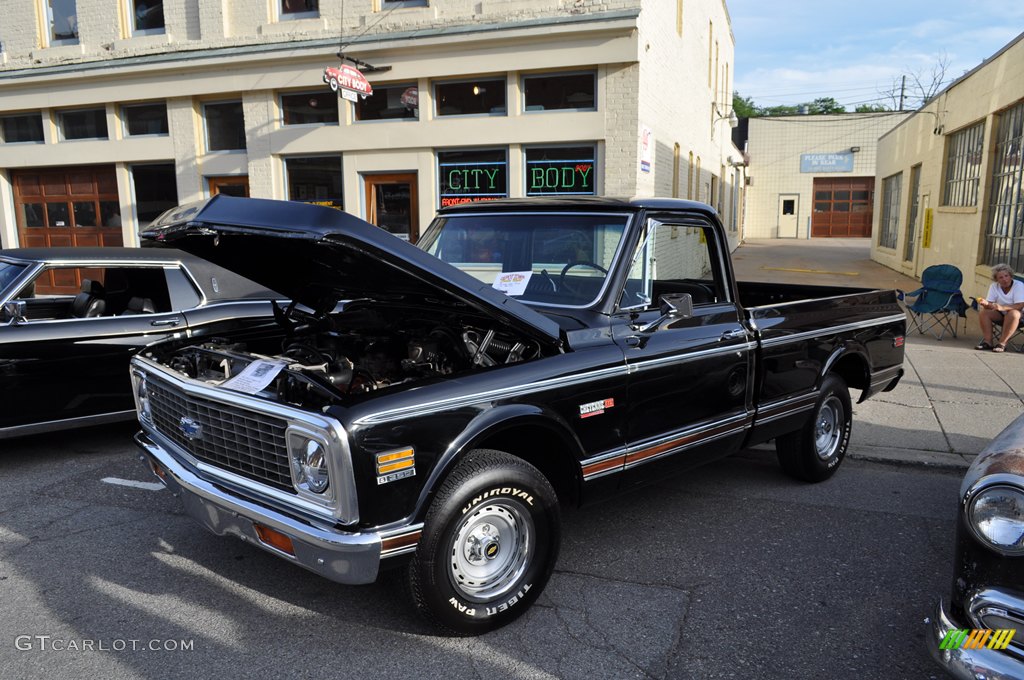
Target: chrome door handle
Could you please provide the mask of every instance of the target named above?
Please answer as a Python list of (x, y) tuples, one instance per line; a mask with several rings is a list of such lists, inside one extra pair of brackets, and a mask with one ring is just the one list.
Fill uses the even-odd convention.
[(175, 319), (160, 320), (156, 320), (151, 322), (151, 326), (157, 327), (168, 326), (176, 326), (181, 323), (180, 319), (175, 318)]
[(745, 329), (735, 329), (733, 330), (725, 331), (720, 338), (721, 341), (732, 340), (743, 338), (747, 335)]

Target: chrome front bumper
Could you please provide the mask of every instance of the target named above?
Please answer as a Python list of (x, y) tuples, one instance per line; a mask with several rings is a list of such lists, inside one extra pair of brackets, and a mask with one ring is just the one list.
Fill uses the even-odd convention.
[[(159, 469), (165, 473), (155, 475), (174, 495), (181, 498), (187, 513), (195, 520), (217, 535), (233, 535), (333, 581), (345, 584), (366, 584), (376, 580), (385, 541), (402, 545), (404, 550), (387, 550), (387, 554), (397, 554), (410, 548), (408, 538), (418, 538), (419, 531), (405, 531), (386, 536), (376, 532), (343, 532), (327, 525), (303, 521), (240, 497), (199, 477), (156, 444), (145, 432), (139, 432), (134, 438), (143, 453), (142, 457), (154, 470)], [(288, 536), (292, 541), (294, 556), (262, 541), (253, 524), (259, 524)]]
[(1010, 653), (989, 648), (973, 649), (962, 648), (946, 650), (940, 649), (940, 645), (950, 631), (970, 627), (970, 625), (962, 625), (953, 621), (945, 609), (944, 603), (940, 600), (931, 619), (927, 639), (929, 649), (933, 658), (954, 678), (966, 680), (1019, 680), (1024, 677), (1024, 662)]

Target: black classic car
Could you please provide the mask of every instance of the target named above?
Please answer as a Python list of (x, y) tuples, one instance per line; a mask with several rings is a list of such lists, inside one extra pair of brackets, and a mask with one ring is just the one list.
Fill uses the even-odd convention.
[(182, 498), (189, 515), (217, 534), (233, 534), (338, 583), (371, 583), (382, 568), (401, 567), (419, 610), (444, 630), (471, 635), (502, 625), (523, 613), (542, 591), (555, 564), (560, 542), (560, 503), (580, 504), (774, 438), (782, 469), (801, 480), (822, 481), (833, 475), (845, 456), (851, 429), (851, 388), (863, 398), (894, 387), (902, 375), (905, 316), (892, 291), (744, 283), (734, 281), (724, 231), (714, 210), (705, 204), (669, 199), (509, 200), (442, 210), (416, 247), (341, 211), (292, 203), (221, 197), (165, 213), (144, 237), (195, 253), (302, 302), (267, 336), (163, 343), (136, 355), (131, 368), (142, 430), (136, 439), (155, 474)]
[(135, 418), (128, 367), (131, 354), (153, 341), (266, 322), (273, 316), (269, 300), (278, 296), (260, 285), (189, 254), (168, 249), (110, 248), (49, 248), (0, 250), (0, 439), (33, 433)]
[(928, 644), (934, 658), (954, 677), (973, 680), (1018, 680), (1024, 677), (1024, 416), (1020, 416), (997, 436), (970, 466), (961, 485), (952, 594), (948, 605), (940, 599), (929, 622)]

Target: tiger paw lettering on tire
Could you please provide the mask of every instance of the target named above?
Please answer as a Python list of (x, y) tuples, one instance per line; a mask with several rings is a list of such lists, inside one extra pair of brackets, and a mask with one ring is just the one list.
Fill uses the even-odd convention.
[(547, 479), (532, 465), (507, 453), (491, 450), (477, 450), (469, 453), (449, 474), (430, 507), (417, 553), (407, 568), (407, 582), (417, 608), (430, 622), (447, 631), (462, 635), (479, 634), (509, 623), (527, 610), (542, 592), (554, 567), (560, 543), (560, 515), (555, 493)]

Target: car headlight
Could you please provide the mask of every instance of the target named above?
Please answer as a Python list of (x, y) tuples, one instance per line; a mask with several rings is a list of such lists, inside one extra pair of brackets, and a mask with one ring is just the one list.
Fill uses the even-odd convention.
[(314, 494), (322, 494), (329, 488), (328, 445), (317, 437), (308, 435), (304, 431), (294, 431), (290, 433), (288, 445), (291, 468), (293, 480), (298, 490), (310, 492)]
[(145, 374), (137, 373), (136, 392), (136, 401), (140, 419), (151, 421), (151, 404), (149, 396), (147, 380)]
[(988, 487), (977, 493), (970, 503), (968, 514), (969, 523), (975, 533), (982, 542), (998, 552), (1008, 555), (1024, 555), (1024, 490), (1017, 487), (999, 484)]

